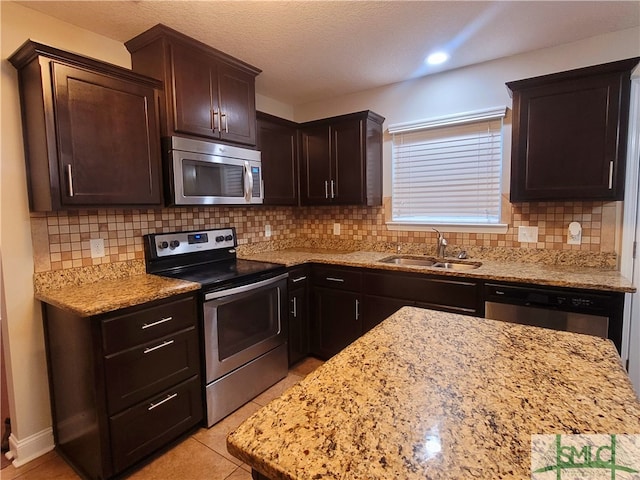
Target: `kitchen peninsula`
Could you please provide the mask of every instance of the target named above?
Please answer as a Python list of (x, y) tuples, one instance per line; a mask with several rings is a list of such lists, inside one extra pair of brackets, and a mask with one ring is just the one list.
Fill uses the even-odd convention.
[(253, 415), (227, 438), (228, 451), (271, 480), (325, 478), (362, 479), (487, 478), (530, 478), (531, 434), (617, 433), (640, 434), (640, 406), (612, 342), (591, 336), (537, 328), (415, 308), (404, 307), (281, 396)]

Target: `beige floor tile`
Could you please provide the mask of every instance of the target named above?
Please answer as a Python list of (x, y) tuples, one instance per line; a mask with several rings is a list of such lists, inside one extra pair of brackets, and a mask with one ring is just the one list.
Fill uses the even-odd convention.
[(55, 452), (51, 452), (21, 467), (17, 468), (10, 466), (0, 471), (0, 479), (5, 480), (79, 480), (80, 478), (68, 464)]
[(192, 480), (206, 480), (225, 479), (237, 469), (236, 465), (199, 442), (190, 437), (131, 476), (129, 480), (165, 480), (169, 479)]
[(197, 431), (192, 437), (234, 463), (239, 466), (242, 462), (227, 452), (226, 445), (226, 439), (227, 435), (241, 424), (245, 420), (262, 407), (255, 402), (249, 402), (216, 424), (209, 428), (203, 428)]
[(295, 364), (290, 368), (289, 373), (298, 374), (296, 375), (306, 376), (324, 363), (324, 361), (318, 359), (313, 357), (308, 357)]
[(272, 400), (278, 397), (288, 389), (300, 381), (304, 377), (293, 373), (289, 373), (285, 378), (255, 398), (252, 401), (262, 406), (264, 406)]
[(240, 467), (238, 467), (230, 476), (226, 477), (226, 479), (224, 480), (252, 480), (252, 477), (250, 471), (248, 471)]

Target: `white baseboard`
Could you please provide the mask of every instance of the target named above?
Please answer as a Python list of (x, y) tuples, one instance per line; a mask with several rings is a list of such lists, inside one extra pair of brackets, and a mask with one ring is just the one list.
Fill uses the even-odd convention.
[(52, 428), (50, 427), (23, 439), (17, 439), (13, 433), (9, 436), (9, 442), (10, 452), (13, 457), (12, 466), (19, 467), (52, 450), (55, 447)]

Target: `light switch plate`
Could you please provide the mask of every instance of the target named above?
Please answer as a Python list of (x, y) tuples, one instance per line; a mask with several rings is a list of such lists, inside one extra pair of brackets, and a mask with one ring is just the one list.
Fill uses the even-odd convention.
[(90, 239), (91, 258), (99, 258), (105, 256), (104, 241), (101, 237), (97, 239)]
[(340, 223), (334, 223), (333, 226), (333, 234), (336, 235), (340, 235), (341, 230), (341, 226)]
[(538, 243), (538, 226), (518, 226), (518, 241), (522, 243)]
[(270, 224), (265, 224), (265, 237), (267, 238), (271, 237), (272, 233), (271, 226)]

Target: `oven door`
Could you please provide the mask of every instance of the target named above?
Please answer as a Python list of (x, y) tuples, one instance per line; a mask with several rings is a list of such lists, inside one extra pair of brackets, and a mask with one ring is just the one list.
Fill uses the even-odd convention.
[(283, 308), (286, 301), (287, 273), (276, 277), (245, 285), (206, 294), (204, 304), (204, 324), (206, 371), (207, 383), (215, 380), (285, 343), (287, 338), (287, 317)]

